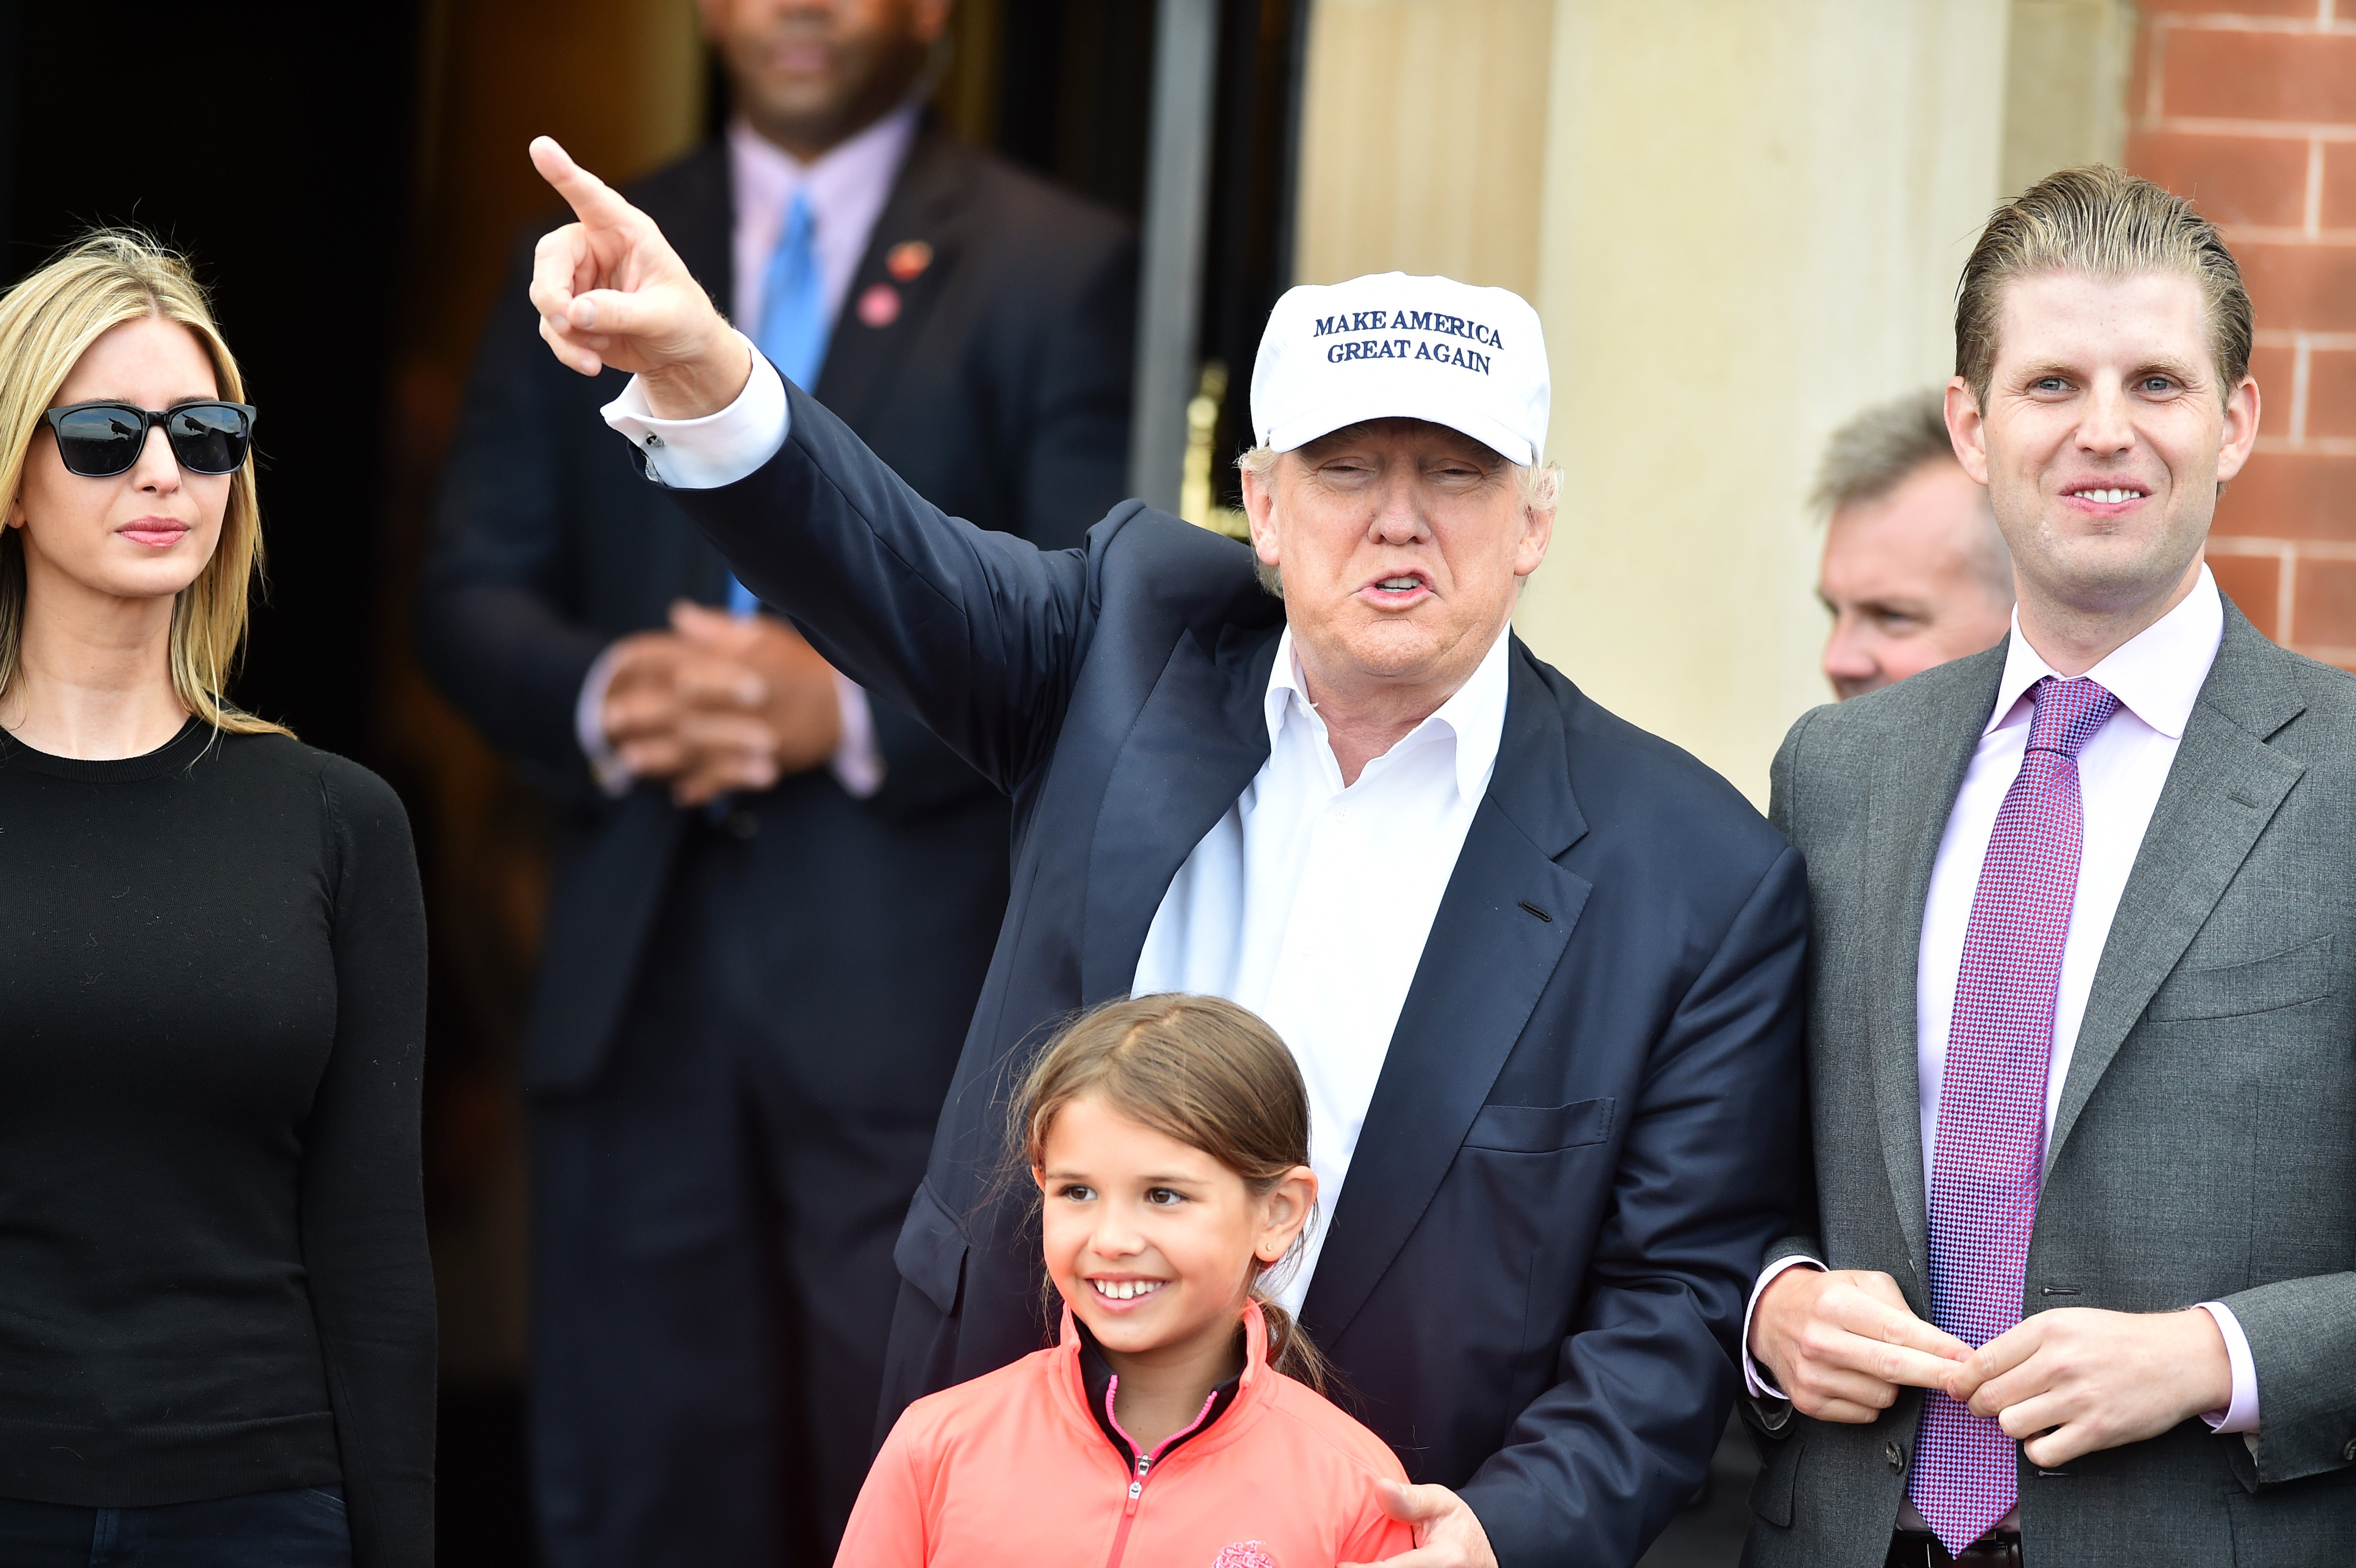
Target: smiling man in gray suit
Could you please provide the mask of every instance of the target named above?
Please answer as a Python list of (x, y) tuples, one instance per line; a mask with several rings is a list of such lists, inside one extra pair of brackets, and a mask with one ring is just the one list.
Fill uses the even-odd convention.
[(2256, 443), (2250, 301), (2218, 232), (2168, 192), (2105, 168), (2059, 173), (1997, 211), (1965, 270), (1946, 417), (1959, 459), (1989, 495), (2017, 566), (2018, 615), (2005, 645), (1799, 721), (1775, 762), (1772, 816), (1807, 857), (1814, 905), (1810, 1039), (1817, 1213), (1769, 1254), (1745, 1330), (1753, 1420), (1768, 1440), (1747, 1562), (1758, 1564), (2340, 1564), (2356, 1555), (2356, 677), (2274, 647), (2221, 597), (2201, 557), (2217, 496)]

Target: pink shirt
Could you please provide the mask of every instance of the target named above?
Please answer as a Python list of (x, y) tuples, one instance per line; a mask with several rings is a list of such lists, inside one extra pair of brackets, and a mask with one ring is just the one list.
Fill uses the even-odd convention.
[(731, 306), (735, 325), (758, 339), (763, 285), (790, 204), (797, 193), (807, 194), (812, 219), (812, 239), (828, 319), (837, 319), (916, 130), (920, 108), (912, 102), (881, 119), (806, 165), (737, 119), (727, 130), (734, 221), (732, 255), (734, 278)]
[[(2221, 639), (2224, 615), (2220, 593), (2205, 564), (2192, 591), (2168, 613), (2085, 672), (2120, 699), (2120, 708), (2081, 750), (2077, 762), (2083, 805), (2083, 854), (2062, 966), (2047, 1092), (2046, 1122), (2050, 1136), (2096, 969), (2133, 865)], [(2023, 637), (2016, 616), (1997, 698), (1947, 820), (1931, 878), (1919, 948), (1917, 988), (1918, 1089), (1926, 1193), (1935, 1144), (1937, 1108), (1965, 930), (1997, 811), (2022, 763), (2031, 715), (2030, 688), (2053, 671)], [(2247, 1433), (2258, 1430), (2258, 1391), (2247, 1339), (2230, 1307), (2203, 1302), (2225, 1341), (2233, 1382), (2230, 1405), (2202, 1417), (2218, 1433)], [(1744, 1327), (1746, 1383), (1753, 1396), (1783, 1397), (1749, 1354), (1749, 1311)], [(1770, 1266), (1753, 1287), (1751, 1310), (1768, 1282), (1791, 1265), (1824, 1266), (1818, 1260), (1793, 1256)]]

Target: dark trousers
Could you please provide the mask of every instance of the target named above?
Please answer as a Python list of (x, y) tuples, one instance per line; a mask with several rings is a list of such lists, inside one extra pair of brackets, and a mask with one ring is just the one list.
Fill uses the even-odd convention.
[(864, 1019), (829, 1012), (827, 976), (800, 966), (820, 934), (782, 928), (758, 901), (809, 858), (774, 859), (787, 836), (773, 822), (750, 833), (697, 821), (609, 1064), (589, 1091), (536, 1099), (532, 1113), (535, 1222), (532, 1467), (541, 1544), (549, 1568), (752, 1568), (829, 1563), (868, 1466), (897, 1276), (891, 1253), (926, 1163), (940, 1096), (987, 951), (988, 908), (975, 956), (950, 955), (961, 991), (915, 1026), (938, 1036), (893, 1071), (892, 1023), (929, 984), (874, 979), (857, 988)]
[(352, 1557), (345, 1505), (338, 1488), (291, 1489), (145, 1508), (87, 1508), (0, 1499), (0, 1563), (8, 1568), (350, 1568)]

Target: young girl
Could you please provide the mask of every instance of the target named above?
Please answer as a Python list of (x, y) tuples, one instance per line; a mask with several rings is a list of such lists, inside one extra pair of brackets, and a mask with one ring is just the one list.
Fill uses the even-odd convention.
[(1020, 1096), (1016, 1138), (1042, 1198), (1045, 1273), (1063, 1303), (1061, 1342), (1003, 1369), (917, 1402), (897, 1422), (866, 1479), (837, 1557), (838, 1568), (1323, 1568), (1384, 1560), (1413, 1546), (1410, 1528), (1385, 1515), (1377, 1480), (1405, 1481), (1401, 1465), (1380, 1440), (1315, 1392), (1323, 1371), (1315, 1351), (1263, 1287), (1264, 1277), (1291, 1258), (1315, 1207), (1305, 1087), (1288, 1050), (1253, 1013), (1215, 997), (1160, 995), (1108, 1005), (1072, 1024), (1045, 1051)]

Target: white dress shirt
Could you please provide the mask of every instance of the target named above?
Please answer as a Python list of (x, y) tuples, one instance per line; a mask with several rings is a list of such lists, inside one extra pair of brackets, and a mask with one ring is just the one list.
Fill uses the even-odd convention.
[[(2221, 640), (2224, 615), (2219, 592), (2205, 564), (2197, 584), (2177, 606), (2085, 673), (2118, 699), (2120, 707), (2082, 748), (2077, 759), (2083, 809), (2083, 857), (2062, 962), (2045, 1108), (2049, 1139), (2099, 960), (2136, 858)], [(2033, 710), (2030, 688), (2054, 672), (2019, 631), (2017, 611), (1997, 698), (1949, 816), (1933, 866), (1920, 939), (1916, 997), (1919, 1101), (1926, 1193), (1931, 1189), (1939, 1097), (1966, 930), (1996, 818), (2023, 762)], [(2257, 1385), (2246, 1338), (2230, 1307), (2205, 1302), (2227, 1348), (2233, 1390), (2228, 1408), (2203, 1416), (2219, 1432), (2245, 1433), (2258, 1429)], [(1753, 1288), (1751, 1307), (1767, 1283), (1790, 1265), (1823, 1266), (1815, 1260), (1794, 1256), (1769, 1267)], [(1752, 1394), (1779, 1395), (1747, 1353), (1746, 1377)]]
[[(738, 118), (726, 132), (734, 214), (732, 310), (736, 323), (758, 325), (769, 261), (782, 233), (786, 214), (797, 194), (807, 194), (812, 219), (811, 238), (828, 319), (837, 319), (917, 128), (920, 107), (910, 102), (805, 165)], [(884, 769), (864, 690), (839, 673), (834, 677), (841, 734), (830, 765), (839, 783), (856, 798), (868, 798), (881, 788)], [(602, 788), (618, 797), (634, 782), (604, 731), (603, 709), (616, 653), (610, 645), (593, 665), (575, 700), (575, 734)]]
[[(1295, 1268), (1277, 1285), (1280, 1300), (1296, 1311), (1304, 1297), (1395, 1029), (1443, 893), (1494, 766), (1505, 715), (1510, 637), (1502, 630), (1466, 684), (1345, 788), (1323, 720), (1308, 699), (1289, 630), (1281, 635), (1264, 701), (1270, 755), (1237, 801), (1195, 847), (1163, 894), (1131, 981), (1134, 994), (1177, 990), (1222, 996), (1262, 1015), (1288, 1044), (1302, 1072), (1312, 1109), (1312, 1166), (1320, 1179), (1319, 1213)], [(780, 376), (755, 352), (750, 381), (730, 407), (695, 421), (655, 419), (635, 379), (604, 411), (608, 423), (637, 445), (664, 483), (680, 488), (717, 487), (750, 475), (781, 448), (790, 422)]]
[(1264, 701), (1270, 755), (1248, 785), (1191, 853), (1165, 893), (1139, 956), (1132, 993), (1179, 991), (1221, 996), (1261, 1015), (1290, 1049), (1306, 1082), (1311, 1110), (1311, 1163), (1320, 1180), (1320, 1210), (1295, 1268), (1273, 1285), (1285, 1307), (1297, 1312), (1319, 1257), (1382, 1066), (1441, 898), (1495, 763), (1506, 707), (1508, 636), (1499, 635), (1467, 683), (1345, 788), (1323, 720), (1308, 699), (1289, 629), (1281, 635)]

